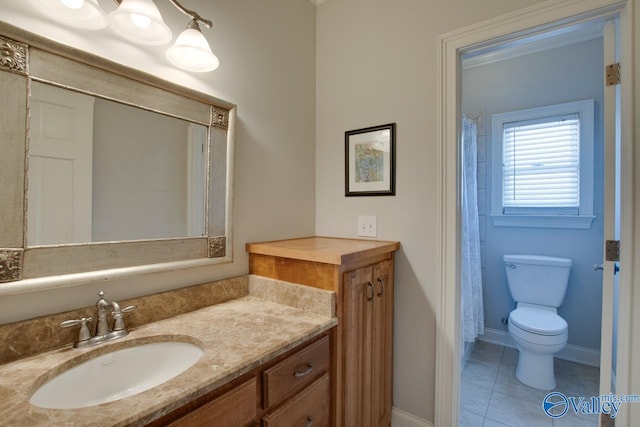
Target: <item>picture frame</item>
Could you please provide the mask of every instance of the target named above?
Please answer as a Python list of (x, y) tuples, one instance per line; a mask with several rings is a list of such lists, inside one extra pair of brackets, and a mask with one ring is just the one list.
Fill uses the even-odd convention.
[(347, 131), (345, 133), (345, 197), (362, 196), (395, 196), (395, 151), (396, 145), (395, 136), (396, 122), (382, 125)]

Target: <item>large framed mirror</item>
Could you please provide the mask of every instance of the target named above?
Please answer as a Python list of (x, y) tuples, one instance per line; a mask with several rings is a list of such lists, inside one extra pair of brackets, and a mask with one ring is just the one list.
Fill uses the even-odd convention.
[(11, 289), (24, 292), (61, 283), (88, 282), (136, 274), (228, 262), (232, 260), (231, 218), (235, 105), (52, 41), (0, 21), (0, 247), (0, 292)]

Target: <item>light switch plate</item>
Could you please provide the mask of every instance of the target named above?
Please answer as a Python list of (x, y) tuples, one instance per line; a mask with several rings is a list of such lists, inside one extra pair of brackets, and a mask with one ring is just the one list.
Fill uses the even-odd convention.
[(377, 216), (358, 216), (358, 236), (365, 237), (377, 237)]

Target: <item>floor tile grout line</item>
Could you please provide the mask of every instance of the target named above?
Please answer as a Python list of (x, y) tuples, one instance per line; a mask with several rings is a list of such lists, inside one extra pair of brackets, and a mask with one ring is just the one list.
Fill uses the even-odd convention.
[(489, 398), (489, 402), (485, 411), (483, 418), (483, 426), (487, 420), (487, 416), (496, 385), (497, 382), (497, 378), (501, 368), (503, 360), (505, 356), (505, 348), (503, 347), (502, 346), (500, 358), (500, 363), (498, 364), (498, 368), (495, 375)]
[[(491, 401), (493, 399), (497, 382), (499, 373), (504, 364), (504, 360), (506, 356), (506, 347), (502, 346), (500, 361), (494, 382), (491, 391), (489, 400), (489, 404), (487, 407), (483, 421), (483, 427), (486, 422), (488, 418), (490, 421), (499, 422), (498, 421), (488, 417), (488, 413)], [(500, 422), (502, 424), (509, 427), (518, 427), (505, 424), (504, 422)]]

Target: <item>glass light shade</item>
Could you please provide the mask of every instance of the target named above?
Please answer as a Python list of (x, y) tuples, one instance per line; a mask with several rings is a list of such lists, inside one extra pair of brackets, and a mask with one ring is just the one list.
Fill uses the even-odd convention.
[(189, 28), (181, 33), (172, 47), (167, 50), (166, 55), (169, 61), (175, 66), (184, 70), (195, 72), (205, 72), (212, 71), (218, 68), (219, 64), (219, 60), (212, 52), (207, 41), (201, 32), (195, 29)]
[(87, 30), (99, 30), (107, 27), (108, 23), (107, 15), (98, 4), (97, 0), (32, 0), (31, 2), (38, 8), (40, 12), (47, 15), (60, 22), (72, 27)]
[(164, 22), (157, 7), (152, 0), (123, 0), (119, 7), (108, 16), (114, 29), (117, 33), (128, 40), (138, 44), (159, 46), (168, 44), (172, 38), (172, 34), (169, 28)]

